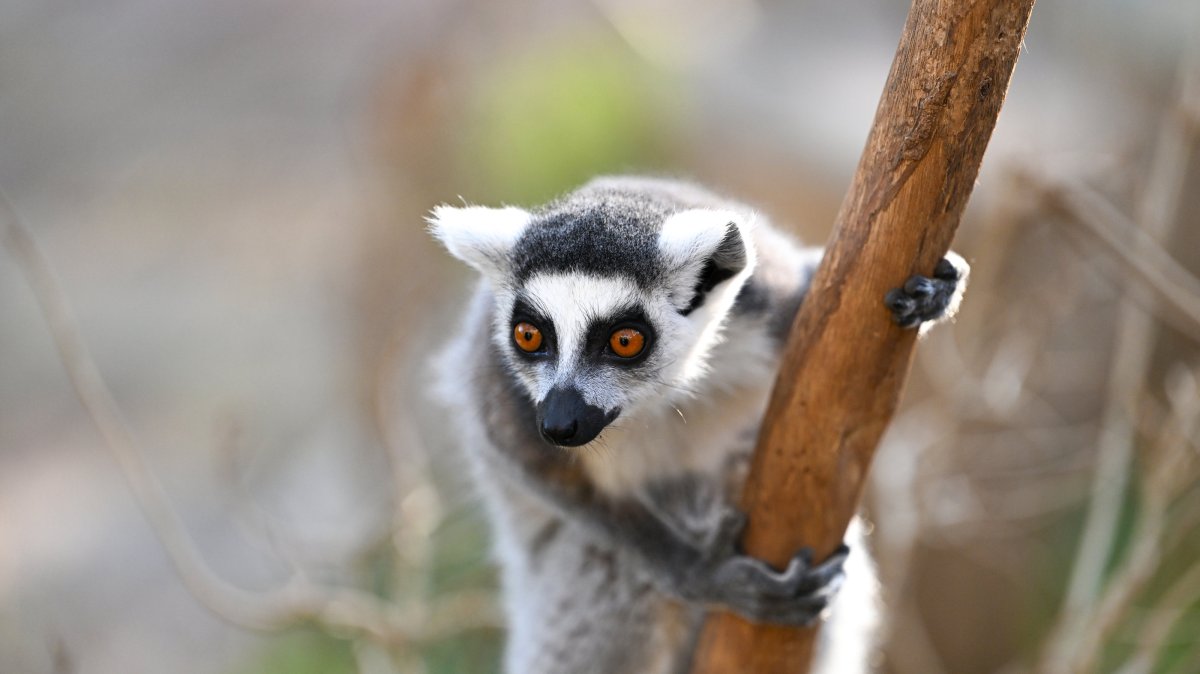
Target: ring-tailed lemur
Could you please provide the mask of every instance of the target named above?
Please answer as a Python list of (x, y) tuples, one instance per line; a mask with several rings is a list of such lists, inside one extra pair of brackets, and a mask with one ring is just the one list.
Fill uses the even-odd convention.
[[(705, 609), (720, 606), (757, 621), (809, 624), (832, 602), (830, 623), (823, 629), (817, 671), (850, 674), (866, 670), (876, 618), (875, 575), (855, 525), (847, 537), (858, 551), (848, 557), (846, 547), (817, 566), (804, 550), (782, 572), (738, 552), (735, 544), (745, 518), (734, 508), (788, 329), (819, 261), (820, 248), (799, 248), (748, 208), (685, 183), (647, 178), (601, 178), (539, 209), (438, 206), (429, 218), (433, 235), (483, 276), (464, 322), (440, 363), (440, 386), (468, 451), (492, 523), (510, 629), (505, 669), (512, 674), (611, 674), (685, 672)], [(956, 256), (940, 263), (932, 278), (914, 277), (882, 301), (901, 325), (913, 326), (954, 310), (967, 266)]]

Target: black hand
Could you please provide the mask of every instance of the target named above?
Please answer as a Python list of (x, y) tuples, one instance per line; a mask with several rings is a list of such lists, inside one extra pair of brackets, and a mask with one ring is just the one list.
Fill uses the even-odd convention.
[(745, 522), (745, 516), (731, 508), (722, 516), (720, 524), (708, 547), (696, 565), (684, 574), (680, 592), (687, 599), (703, 603), (720, 605), (756, 622), (791, 625), (809, 625), (819, 618), (844, 580), (843, 566), (849, 551), (844, 545), (820, 565), (812, 566), (812, 549), (805, 548), (792, 558), (786, 569), (780, 572), (760, 560), (738, 553), (735, 545)]
[(884, 300), (886, 306), (890, 309), (897, 324), (903, 327), (914, 327), (925, 321), (934, 320), (944, 315), (953, 298), (959, 282), (963, 275), (963, 270), (958, 269), (950, 260), (943, 258), (936, 267), (932, 278), (919, 275), (915, 275), (908, 279), (902, 288), (895, 288), (887, 293)]

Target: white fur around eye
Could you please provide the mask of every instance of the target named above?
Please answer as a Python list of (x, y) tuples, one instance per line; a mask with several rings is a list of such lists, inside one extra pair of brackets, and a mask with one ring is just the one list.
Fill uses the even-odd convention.
[(435, 208), (428, 219), (431, 233), (442, 242), (450, 253), (493, 280), (502, 279), (507, 269), (507, 256), (529, 223), (532, 216), (526, 211), (517, 207), (491, 208), (478, 206), (456, 207), (443, 205)]
[[(632, 281), (621, 277), (603, 277), (586, 274), (554, 273), (535, 275), (525, 283), (524, 292), (529, 302), (553, 322), (558, 354), (554, 380), (542, 380), (534, 394), (536, 400), (542, 399), (551, 386), (557, 383), (568, 383), (576, 376), (575, 363), (583, 346), (589, 324), (597, 318), (611, 316), (621, 308), (644, 305), (645, 298)], [(585, 391), (585, 397), (590, 403), (607, 409), (616, 404), (610, 397), (612, 393), (599, 390)]]

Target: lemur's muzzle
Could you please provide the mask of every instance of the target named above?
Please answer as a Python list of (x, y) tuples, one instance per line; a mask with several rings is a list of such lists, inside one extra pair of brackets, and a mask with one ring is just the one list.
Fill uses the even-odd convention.
[(602, 409), (586, 403), (579, 391), (573, 387), (554, 387), (537, 406), (537, 417), (540, 433), (545, 440), (556, 445), (571, 447), (583, 445), (595, 439), (604, 428), (620, 414), (619, 408), (607, 413)]

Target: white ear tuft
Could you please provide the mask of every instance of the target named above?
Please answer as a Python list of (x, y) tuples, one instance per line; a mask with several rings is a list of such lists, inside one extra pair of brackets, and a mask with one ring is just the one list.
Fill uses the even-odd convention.
[(665, 266), (676, 275), (676, 286), (672, 293), (678, 300), (685, 313), (704, 302), (704, 295), (730, 279), (739, 287), (753, 269), (756, 258), (750, 234), (750, 221), (746, 214), (728, 210), (704, 209), (694, 209), (673, 214), (664, 221), (659, 237), (659, 251)]
[(709, 209), (693, 209), (673, 214), (664, 221), (659, 238), (659, 249), (667, 265), (673, 267), (687, 266), (698, 262), (702, 264), (713, 256), (718, 256), (717, 264), (735, 272), (752, 263), (753, 251), (749, 246), (748, 223), (745, 215), (734, 211)]
[(531, 215), (526, 211), (517, 207), (491, 208), (478, 206), (456, 207), (443, 205), (435, 208), (428, 218), (431, 234), (442, 242), (450, 253), (490, 278), (501, 279), (508, 268), (508, 254), (530, 221)]

